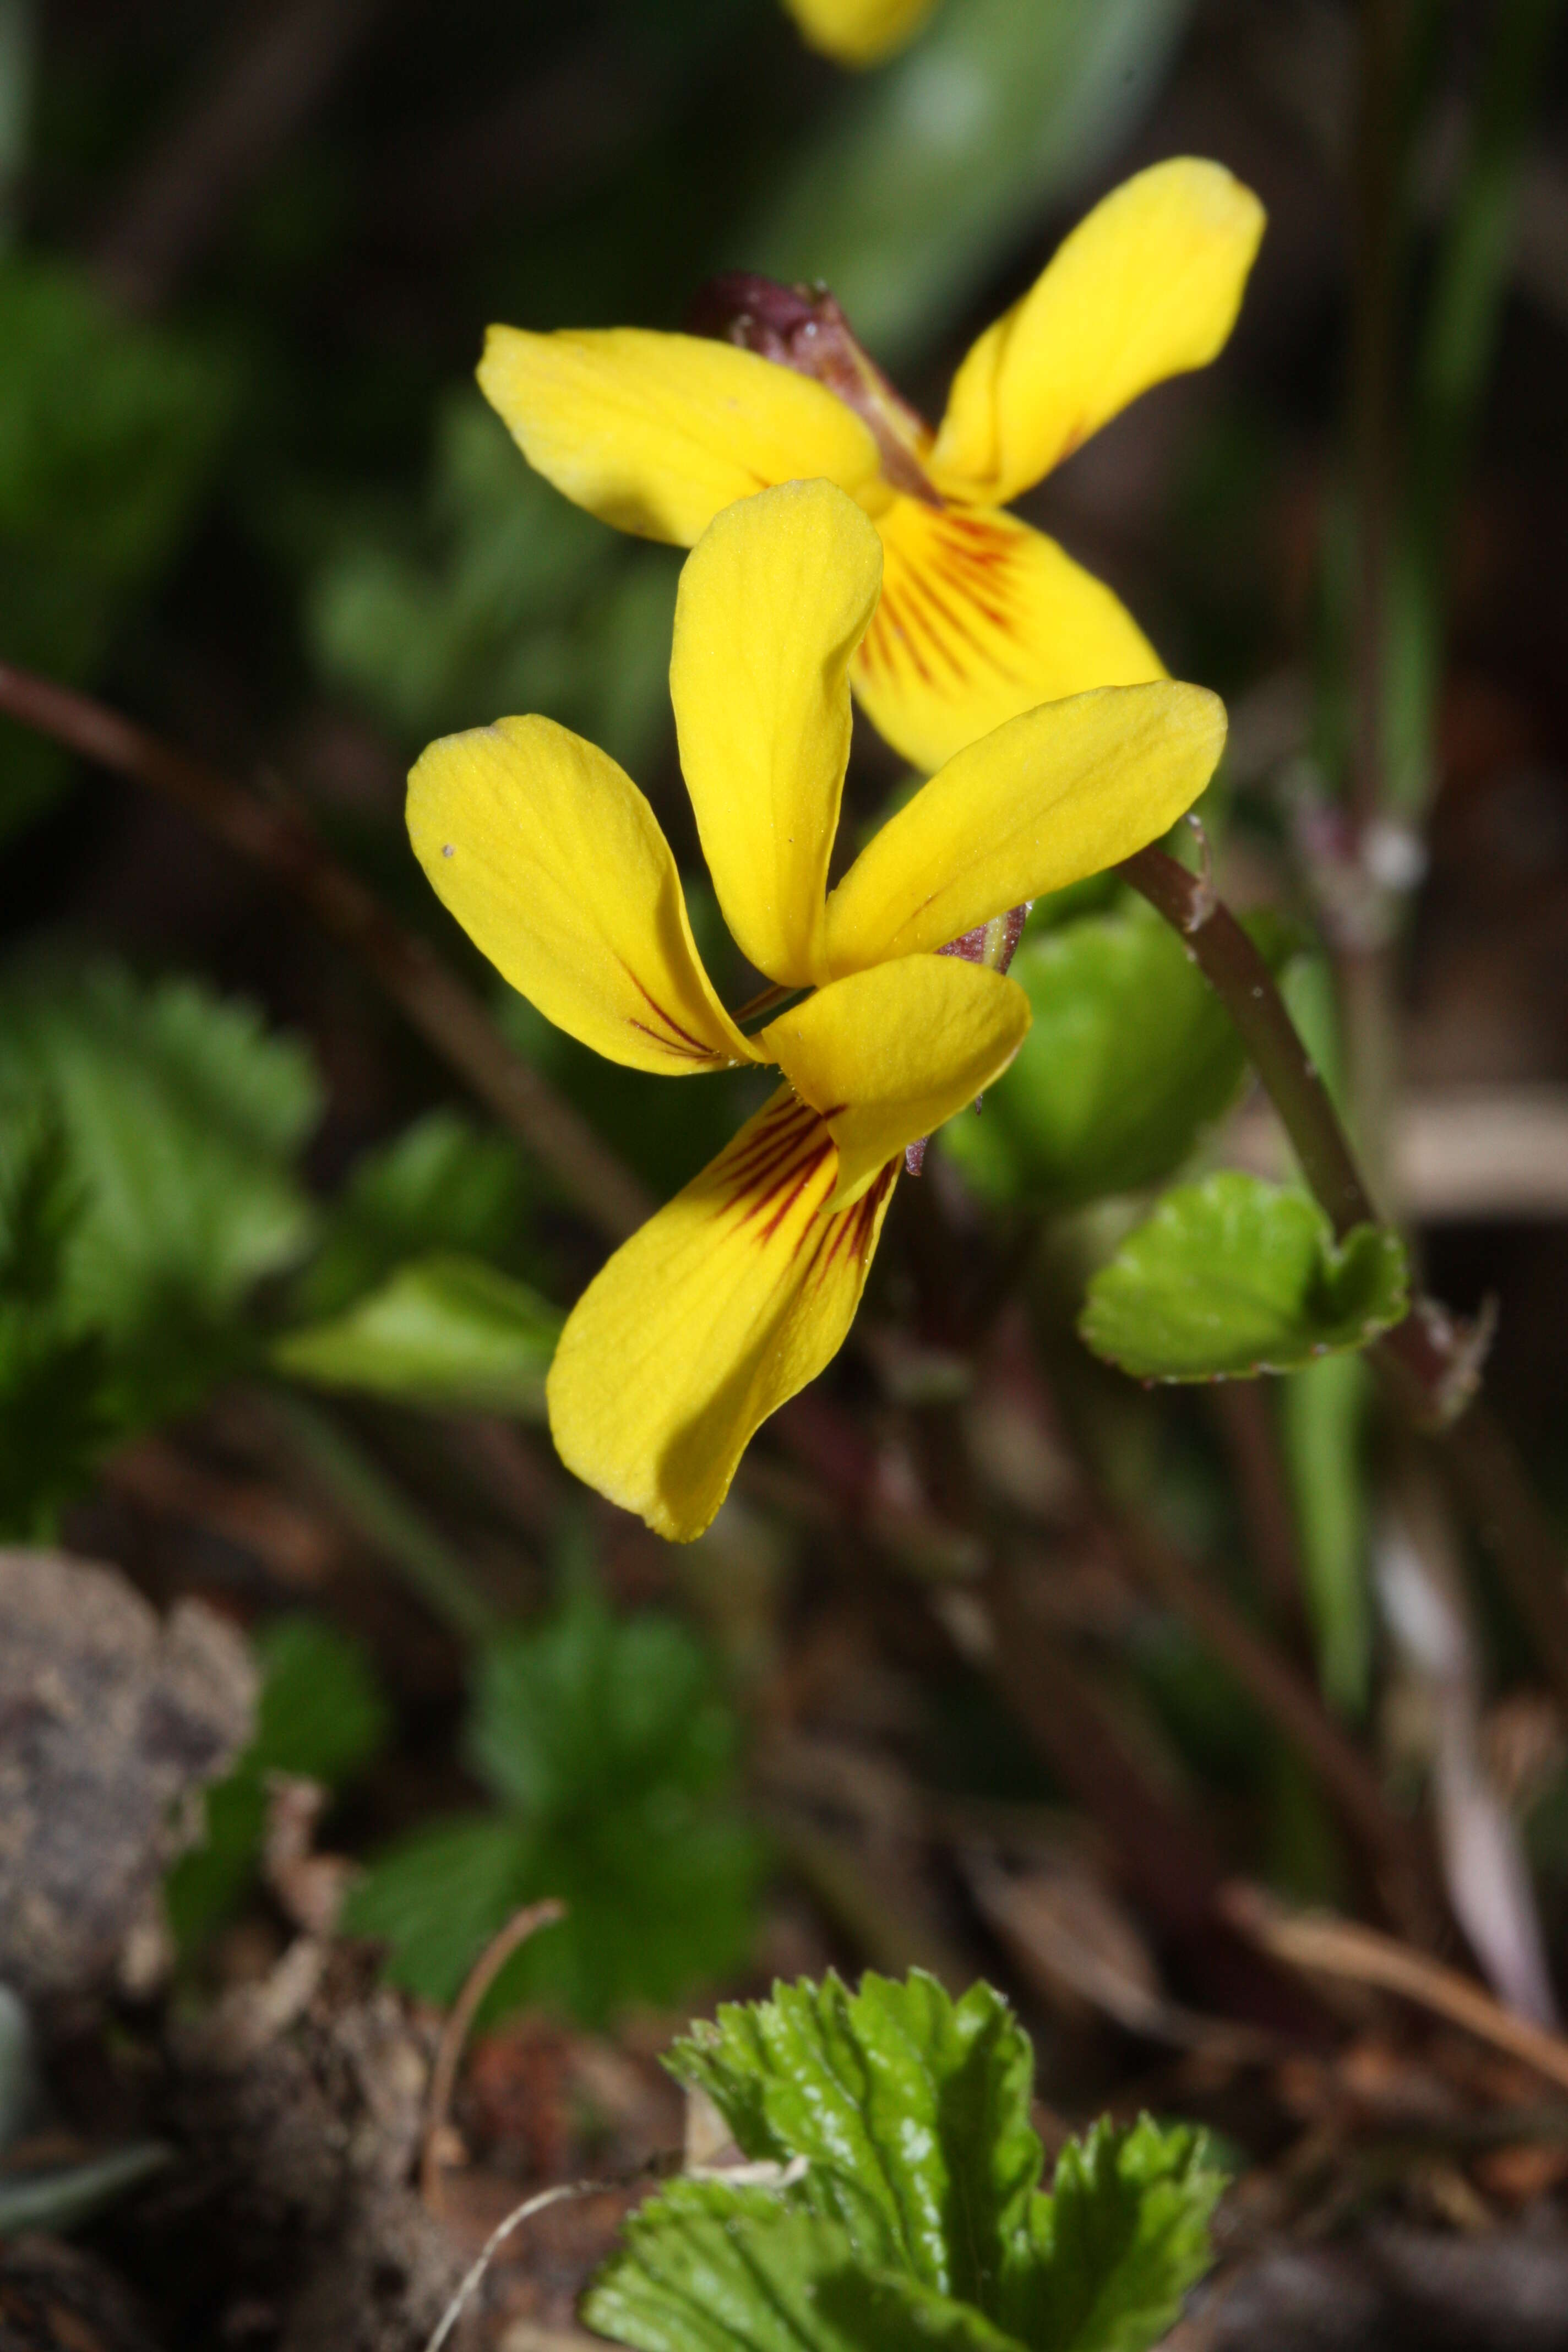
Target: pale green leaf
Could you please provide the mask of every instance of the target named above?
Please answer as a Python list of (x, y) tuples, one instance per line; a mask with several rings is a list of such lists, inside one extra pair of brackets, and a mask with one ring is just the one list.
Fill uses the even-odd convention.
[(542, 1419), (544, 1380), (559, 1333), (561, 1315), (525, 1286), (477, 1259), (443, 1252), (399, 1267), (382, 1286), (333, 1318), (286, 1333), (273, 1345), (273, 1360), (285, 1373), (332, 1389), (357, 1391), (432, 1409), (481, 1411)]
[(1324, 1355), (1363, 1347), (1406, 1312), (1408, 1286), (1405, 1253), (1397, 1235), (1386, 1228), (1361, 1225), (1337, 1244), (1323, 1212), (1306, 1195), (1232, 1171), (1171, 1192), (1091, 1281), (1079, 1328), (1091, 1349), (1135, 1377), (1168, 1381), (1211, 1380), (1293, 1370)]
[(748, 2158), (809, 2159), (804, 2195), (814, 2210), (843, 2226), (857, 2261), (994, 2313), (1010, 2252), (1024, 2227), (1041, 2165), (1041, 2147), (1028, 2120), (1033, 2060), (1026, 2038), (1001, 1997), (982, 1983), (956, 2002), (933, 1978), (916, 1970), (902, 1983), (868, 1974), (853, 1994), (837, 1977), (777, 1988), (770, 2002), (721, 2007), (713, 2024), (700, 2023), (669, 2054), (671, 2069), (713, 2098)]

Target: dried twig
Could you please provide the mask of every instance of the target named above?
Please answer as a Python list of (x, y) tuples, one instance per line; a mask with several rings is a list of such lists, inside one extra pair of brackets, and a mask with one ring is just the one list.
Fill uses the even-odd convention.
[(1223, 1909), (1234, 1926), (1258, 1948), (1300, 1970), (1331, 1975), (1399, 1994), (1522, 2061), (1547, 2079), (1568, 2090), (1568, 2041), (1514, 2015), (1469, 1978), (1379, 1931), (1328, 1915), (1289, 1915), (1257, 1888), (1241, 1885), (1226, 1889)]
[(444, 2024), (433, 2071), (420, 2168), (420, 2192), (427, 2210), (439, 2217), (444, 2209), (440, 2143), (447, 2123), (463, 2048), (477, 2011), (504, 1964), (538, 1931), (565, 1916), (565, 1906), (558, 1900), (547, 1899), (521, 1909), (490, 1941), (472, 1969)]
[(494, 2230), (472, 2266), (465, 2275), (428, 2340), (425, 2352), (441, 2352), (472, 2295), (478, 2290), (500, 2247), (517, 2228), (537, 2214), (557, 2203), (618, 2190), (623, 2185), (616, 2180), (582, 2180), (555, 2186), (534, 2195), (514, 2209)]

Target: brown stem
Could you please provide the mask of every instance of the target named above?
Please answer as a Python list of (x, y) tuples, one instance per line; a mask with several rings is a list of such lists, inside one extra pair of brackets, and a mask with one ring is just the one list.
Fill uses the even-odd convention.
[(464, 2045), (481, 2003), (510, 1958), (540, 1930), (565, 1917), (565, 1905), (551, 1897), (521, 1909), (491, 1939), (471, 1969), (444, 2024), (432, 2074), (420, 2165), (420, 2192), (427, 2210), (438, 2216), (444, 2211), (441, 2144)]
[(353, 950), (415, 1027), (553, 1175), (574, 1204), (612, 1240), (620, 1240), (647, 1219), (652, 1206), (639, 1183), (602, 1144), (583, 1118), (509, 1045), (481, 1003), (424, 940), (402, 928), (363, 882), (333, 856), (301, 810), (268, 803), (89, 698), (7, 665), (0, 664), (0, 711), (176, 803), (209, 832), (287, 887), (326, 929)]
[(1283, 1123), (1310, 1188), (1342, 1239), (1356, 1225), (1378, 1221), (1321, 1074), (1308, 1055), (1264, 957), (1211, 887), (1157, 847), (1147, 847), (1121, 864), (1119, 872), (1175, 929), (1224, 1004)]
[(1242, 1934), (1280, 1959), (1310, 1974), (1326, 1974), (1394, 1992), (1457, 2024), (1516, 2058), (1563, 2088), (1568, 2089), (1568, 2040), (1513, 2013), (1468, 1977), (1366, 1927), (1329, 1915), (1291, 1914), (1258, 1889), (1240, 1885), (1226, 1890), (1225, 1910)]
[[(1368, 1351), (1400, 1407), (1416, 1426), (1444, 1438), (1441, 1457), (1540, 1646), (1543, 1663), (1568, 1699), (1568, 1584), (1561, 1550), (1507, 1437), (1475, 1394), (1480, 1370), (1479, 1337), (1430, 1298), (1417, 1297), (1405, 1319)], [(1310, 1186), (1341, 1239), (1356, 1224), (1377, 1219), (1330, 1097), (1289, 1016), (1268, 963), (1209, 886), (1157, 848), (1146, 848), (1121, 865), (1120, 872), (1174, 927), (1226, 1008), (1289, 1135)]]

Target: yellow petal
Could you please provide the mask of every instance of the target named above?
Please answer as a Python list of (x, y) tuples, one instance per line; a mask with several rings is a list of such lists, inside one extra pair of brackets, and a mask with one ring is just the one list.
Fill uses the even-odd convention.
[(1142, 172), (1109, 194), (1068, 237), (1032, 289), (977, 341), (958, 370), (931, 461), (932, 476), (949, 495), (1003, 505), (1030, 486), (1149, 386), (1212, 361), (1229, 336), (1265, 223), (1263, 208), (1250, 191), (1215, 163), (1181, 157)]
[(806, 43), (843, 65), (858, 68), (878, 62), (909, 42), (931, 11), (935, 0), (784, 0)]
[(851, 670), (856, 695), (879, 731), (914, 765), (929, 772), (967, 745), (1026, 709), (1100, 686), (1139, 683), (1164, 675), (1159, 657), (1112, 592), (1071, 560), (1054, 541), (1000, 510), (934, 508), (900, 495), (877, 518), (885, 550), (884, 592)]
[(837, 1179), (837, 1153), (825, 1122), (782, 1087), (723, 1152), (615, 1255), (580, 1299), (564, 1328), (546, 1386), (552, 1431), (561, 1459), (582, 1479), (671, 1539), (689, 1540), (704, 1530), (723, 1499), (745, 1446), (759, 1424), (820, 1370), (841, 1346), (857, 1307), (898, 1170), (890, 1164), (859, 1202), (835, 1215), (823, 1213)]
[(1225, 739), (1226, 713), (1216, 696), (1191, 685), (1164, 681), (1087, 693), (1030, 711), (968, 748), (947, 764), (876, 835), (828, 900), (827, 952), (830, 968), (840, 974), (940, 947), (1011, 907), (1104, 869), (1162, 835), (1197, 798), (1216, 765)]
[(560, 1027), (606, 1057), (636, 1068), (678, 1075), (756, 1058), (717, 998), (697, 955), (674, 859), (646, 798), (608, 755), (545, 718), (510, 718), (435, 742), (422, 754), (410, 776), (407, 814), (412, 845), (437, 895), (504, 977)]
[(930, 1133), (994, 1083), (1015, 1056), (1030, 1025), (1030, 1005), (1021, 988), (1000, 974), (953, 956), (915, 955), (879, 965), (826, 986), (769, 1025), (756, 1042), (784, 1070), (795, 1091), (824, 1118), (838, 1149), (838, 1173), (829, 1208), (843, 1208), (859, 1198), (906, 1145)]
[(825, 477), (852, 489), (879, 472), (878, 448), (869, 429), (849, 407), (812, 379), (729, 343), (641, 330), (568, 331), (541, 334), (492, 326), (478, 373), (479, 383), (532, 465), (571, 499), (622, 530), (689, 547), (722, 507), (773, 484), (803, 477)]
[(875, 529), (846, 494), (821, 480), (789, 483), (731, 506), (714, 520), (683, 567), (677, 603), (670, 680), (683, 769), (713, 884), (732, 935), (753, 965), (775, 981), (800, 986), (820, 976), (820, 942), (828, 862), (837, 825), (852, 728), (847, 666), (877, 599), (882, 552)]

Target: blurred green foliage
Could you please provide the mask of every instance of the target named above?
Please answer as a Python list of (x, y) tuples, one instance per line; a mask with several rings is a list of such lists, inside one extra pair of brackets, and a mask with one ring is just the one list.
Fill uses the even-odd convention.
[(529, 1172), (514, 1143), (452, 1108), (441, 1108), (414, 1120), (388, 1144), (363, 1153), (352, 1166), (342, 1190), (325, 1218), (320, 1246), (294, 1288), (295, 1310), (310, 1318), (328, 1318), (381, 1285), (405, 1258), (434, 1249), (466, 1252), (506, 1262), (508, 1248), (515, 1246), (532, 1194)]
[(1187, 0), (952, 0), (911, 48), (875, 76), (845, 88), (779, 186), (763, 197), (741, 243), (749, 266), (784, 281), (825, 279), (869, 348), (886, 362), (908, 357), (947, 325), (978, 279), (1041, 210), (1100, 165), (1157, 88), (1189, 9)]
[(190, 1957), (234, 1911), (255, 1876), (265, 1831), (270, 1774), (300, 1776), (336, 1791), (371, 1762), (385, 1742), (389, 1722), (386, 1705), (362, 1648), (322, 1619), (301, 1615), (279, 1618), (258, 1633), (256, 1644), (262, 1679), (255, 1736), (229, 1774), (205, 1792), (203, 1840), (177, 1861), (163, 1883), (168, 1921), (182, 1956)]
[(284, 1373), (326, 1388), (346, 1389), (438, 1410), (510, 1413), (536, 1421), (543, 1417), (544, 1381), (563, 1317), (531, 1289), (478, 1259), (445, 1253), (414, 1259), (398, 1267), (382, 1285), (334, 1318), (287, 1332), (273, 1345), (272, 1360)]
[[(185, 332), (124, 321), (79, 269), (15, 252), (0, 256), (0, 649), (5, 658), (69, 682), (86, 682), (100, 665), (114, 633), (166, 569), (193, 522), (199, 497), (209, 484), (234, 412), (237, 379), (229, 355)], [(33, 817), (62, 782), (68, 768), (54, 747), (0, 719), (0, 842)]]
[(60, 1129), (40, 1107), (14, 1107), (0, 1120), (0, 1536), (37, 1541), (52, 1534), (58, 1510), (89, 1480), (101, 1449), (117, 1429), (110, 1397), (108, 1353), (100, 1331), (79, 1327), (65, 1307), (64, 1260), (82, 1207)]
[(617, 1619), (593, 1588), (579, 1584), (545, 1622), (506, 1633), (479, 1651), (466, 1744), (469, 1765), (491, 1795), (492, 1810), (423, 1828), (382, 1858), (351, 1896), (344, 1924), (386, 1943), (391, 1978), (433, 2001), (449, 2002), (491, 1937), (522, 1905), (550, 1895), (566, 1902), (565, 1921), (538, 1935), (504, 1967), (486, 2004), (489, 2012), (542, 1999), (598, 2024), (637, 2001), (673, 2002), (743, 1960), (751, 1940), (763, 1860), (757, 1836), (734, 1806), (738, 1727), (704, 1648), (677, 1619), (653, 1611)]
[(320, 1108), (312, 1061), (300, 1045), (268, 1034), (253, 1007), (224, 1001), (193, 981), (139, 982), (116, 965), (71, 973), (41, 967), (0, 985), (0, 1390), (9, 1404), (0, 1444), (0, 1512), (11, 1531), (41, 1535), (110, 1442), (184, 1406), (246, 1352), (237, 1310), (255, 1285), (299, 1259), (310, 1243), (314, 1215), (294, 1168)]
[(437, 408), (431, 477), (419, 512), (365, 513), (313, 576), (306, 604), (307, 634), (326, 679), (353, 696), (411, 751), (433, 737), (507, 715), (542, 710), (598, 743), (634, 772), (656, 749), (668, 729), (667, 672), (679, 557), (674, 551), (628, 545), (534, 475), (477, 390), (451, 393)]
[(988, 1094), (979, 1118), (960, 1117), (942, 1130), (941, 1149), (959, 1165), (983, 1200), (1057, 1212), (1155, 1182), (1186, 1161), (1202, 1135), (1233, 1103), (1245, 1076), (1246, 1058), (1227, 1015), (1169, 927), (1143, 908), (1072, 920), (1024, 940), (1011, 971), (1030, 999), (1034, 1024), (1014, 1064)]

